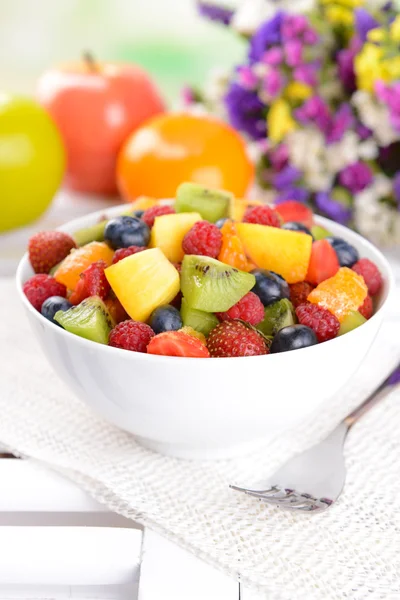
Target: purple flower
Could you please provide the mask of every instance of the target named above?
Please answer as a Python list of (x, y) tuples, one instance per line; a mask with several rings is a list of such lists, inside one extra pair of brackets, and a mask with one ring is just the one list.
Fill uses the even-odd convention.
[(351, 216), (351, 210), (338, 201), (333, 199), (328, 192), (318, 192), (315, 197), (315, 203), (318, 209), (328, 217), (341, 224), (346, 224), (350, 220)]
[(327, 143), (333, 143), (341, 140), (345, 132), (352, 128), (354, 125), (354, 116), (351, 108), (349, 104), (343, 103), (339, 108), (332, 120), (331, 126), (327, 136)]
[(338, 71), (339, 77), (346, 90), (353, 93), (356, 89), (356, 78), (354, 68), (354, 60), (355, 56), (354, 52), (350, 49), (344, 49), (339, 51), (337, 55)]
[(276, 69), (271, 68), (267, 74), (264, 81), (263, 88), (270, 100), (275, 99), (279, 95), (283, 88), (285, 83), (285, 80), (282, 74)]
[(312, 96), (299, 108), (295, 112), (295, 117), (299, 120), (301, 124), (315, 124), (322, 132), (326, 133), (330, 127), (331, 119), (329, 109), (325, 101), (320, 96)]
[(287, 65), (294, 67), (298, 66), (302, 64), (302, 60), (303, 46), (299, 40), (293, 39), (285, 42), (284, 47)]
[(286, 189), (279, 193), (279, 194), (275, 200), (275, 204), (281, 204), (289, 200), (293, 200), (304, 203), (308, 201), (310, 195), (308, 190), (300, 187), (291, 186)]
[(296, 168), (290, 165), (285, 166), (280, 172), (275, 175), (273, 179), (273, 186), (279, 190), (283, 190), (291, 185), (301, 178), (301, 172)]
[(389, 110), (390, 116), (390, 121), (393, 127), (396, 131), (400, 131), (400, 83), (386, 84), (381, 81), (375, 81), (375, 91), (379, 99), (387, 105)]
[(291, 39), (299, 37), (308, 27), (308, 23), (306, 17), (303, 15), (297, 15), (285, 14), (282, 24), (282, 35), (284, 39)]
[(184, 106), (188, 106), (195, 102), (195, 93), (192, 87), (188, 86), (185, 86), (181, 91), (181, 95)]
[(250, 66), (246, 65), (242, 65), (237, 68), (237, 73), (238, 81), (241, 86), (245, 88), (251, 89), (256, 87), (258, 83), (258, 78)]
[(262, 55), (261, 62), (262, 62), (270, 66), (277, 66), (281, 64), (283, 60), (283, 52), (281, 48), (277, 47), (273, 47), (268, 50)]
[(296, 67), (293, 73), (294, 80), (299, 81), (314, 88), (317, 84), (317, 73), (314, 65), (310, 64), (303, 64)]
[(255, 33), (250, 42), (249, 55), (248, 54), (250, 62), (256, 62), (260, 60), (266, 50), (270, 47), (281, 43), (281, 28), (284, 16), (283, 11), (278, 11), (273, 18), (263, 23)]
[(278, 172), (284, 168), (287, 164), (289, 156), (289, 152), (288, 148), (285, 144), (281, 144), (275, 148), (271, 151), (269, 156), (269, 160), (274, 170)]
[(372, 171), (368, 165), (360, 161), (358, 161), (348, 166), (339, 173), (339, 180), (340, 184), (348, 189), (353, 194), (360, 192), (371, 184), (373, 179), (373, 175)]
[(198, 0), (197, 5), (198, 11), (200, 15), (211, 20), (219, 22), (225, 25), (229, 25), (232, 18), (234, 14), (234, 10), (222, 7), (218, 4), (211, 3), (205, 0)]
[(224, 100), (230, 122), (233, 127), (246, 134), (253, 139), (257, 140), (266, 136), (266, 128), (265, 107), (254, 91), (245, 89), (237, 83), (232, 82)]
[(397, 368), (391, 376), (388, 382), (389, 385), (394, 385), (400, 383), (400, 368)]
[(356, 131), (361, 140), (365, 140), (372, 136), (372, 131), (367, 127), (361, 123), (357, 123), (356, 127)]
[(307, 27), (307, 28), (304, 32), (302, 37), (305, 44), (310, 45), (314, 45), (319, 42), (320, 38), (318, 34), (313, 28), (309, 27)]
[(400, 171), (395, 174), (395, 175), (393, 179), (393, 192), (399, 208), (400, 210)]
[(372, 16), (369, 12), (362, 8), (355, 9), (355, 27), (358, 35), (363, 44), (367, 39), (367, 35), (369, 31), (376, 28), (380, 26), (378, 22)]

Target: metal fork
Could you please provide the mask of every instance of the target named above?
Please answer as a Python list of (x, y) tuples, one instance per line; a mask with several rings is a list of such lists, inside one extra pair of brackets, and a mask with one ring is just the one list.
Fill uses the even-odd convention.
[(346, 473), (343, 449), (347, 433), (355, 422), (386, 395), (384, 391), (400, 381), (400, 362), (386, 379), (368, 396), (364, 402), (344, 419), (324, 440), (302, 453), (295, 456), (283, 465), (271, 478), (251, 487), (229, 485), (232, 489), (242, 492), (271, 504), (288, 509), (308, 512), (325, 510), (335, 502), (341, 494), (345, 481)]

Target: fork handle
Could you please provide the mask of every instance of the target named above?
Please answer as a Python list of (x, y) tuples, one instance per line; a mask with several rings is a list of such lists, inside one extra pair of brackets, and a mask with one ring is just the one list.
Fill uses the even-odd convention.
[(400, 382), (400, 361), (384, 381), (367, 397), (365, 401), (352, 412), (343, 420), (349, 429), (355, 422), (382, 399), (387, 395), (380, 393), (387, 388)]

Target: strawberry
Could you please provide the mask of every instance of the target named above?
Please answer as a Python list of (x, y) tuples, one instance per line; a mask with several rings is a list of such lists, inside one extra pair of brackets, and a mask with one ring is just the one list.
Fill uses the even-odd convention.
[(254, 329), (247, 326), (240, 321), (233, 320), (231, 321), (224, 321), (214, 328), (211, 332), (208, 338), (207, 344), (211, 357), (233, 357), (263, 355), (268, 354), (269, 350), (262, 335)]
[(35, 273), (44, 273), (48, 274), (53, 267), (59, 263), (70, 253), (71, 249), (76, 248), (76, 244), (72, 237), (66, 233), (58, 231), (44, 231), (36, 234), (30, 238), (28, 245), (29, 260)]
[(275, 205), (275, 210), (280, 216), (284, 222), (298, 222), (304, 224), (306, 227), (311, 228), (313, 224), (313, 214), (311, 210), (304, 204), (300, 202), (292, 200), (288, 200), (276, 206)]
[(358, 312), (360, 312), (364, 317), (364, 318), (368, 320), (372, 316), (373, 312), (373, 304), (372, 299), (370, 295), (367, 295), (362, 305), (358, 308)]
[(168, 331), (159, 334), (152, 338), (147, 347), (147, 353), (151, 354), (167, 356), (192, 357), (205, 358), (209, 358), (210, 356), (206, 346), (197, 338), (182, 331)]
[(98, 296), (102, 299), (105, 298), (110, 290), (110, 285), (105, 275), (104, 270), (107, 265), (104, 261), (101, 260), (93, 263), (82, 272), (79, 280), (74, 291), (72, 293), (69, 299), (72, 304), (78, 304), (90, 296)]
[(336, 252), (329, 242), (325, 239), (313, 242), (306, 280), (312, 284), (317, 285), (326, 279), (332, 277), (336, 274), (340, 267)]

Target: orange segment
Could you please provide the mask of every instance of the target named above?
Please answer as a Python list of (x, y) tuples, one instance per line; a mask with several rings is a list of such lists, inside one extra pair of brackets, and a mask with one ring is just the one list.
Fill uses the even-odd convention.
[(228, 221), (226, 221), (221, 229), (223, 237), (222, 245), (218, 260), (226, 264), (228, 264), (240, 270), (248, 272), (253, 268), (247, 259), (242, 242), (241, 241), (237, 234), (235, 223)]
[(346, 267), (342, 267), (334, 276), (322, 282), (309, 294), (308, 299), (311, 303), (317, 304), (327, 309), (337, 317), (341, 323), (350, 311), (357, 311), (364, 301), (367, 295), (368, 290), (363, 278), (352, 270)]
[(62, 262), (54, 274), (55, 279), (66, 286), (69, 290), (74, 290), (80, 278), (80, 274), (91, 264), (102, 259), (108, 267), (111, 263), (113, 258), (114, 252), (105, 242), (92, 242), (71, 252)]

